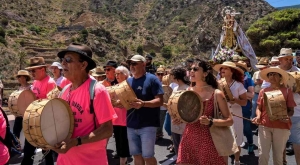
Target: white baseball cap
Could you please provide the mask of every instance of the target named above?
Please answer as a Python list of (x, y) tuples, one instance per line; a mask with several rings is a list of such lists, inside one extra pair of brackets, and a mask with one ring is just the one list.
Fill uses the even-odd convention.
[(53, 62), (51, 66), (50, 67), (50, 68), (54, 66), (58, 67), (58, 69), (63, 69), (60, 63), (58, 62)]

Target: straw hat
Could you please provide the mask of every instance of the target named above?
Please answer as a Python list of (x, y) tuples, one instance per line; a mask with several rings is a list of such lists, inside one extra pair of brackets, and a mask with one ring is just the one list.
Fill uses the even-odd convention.
[(285, 84), (287, 81), (289, 76), (287, 72), (277, 67), (270, 67), (266, 69), (265, 69), (261, 71), (260, 70), (260, 75), (262, 79), (268, 81), (269, 79), (267, 75), (268, 73), (273, 72), (279, 73), (282, 77), (282, 82)]
[(279, 58), (290, 56), (293, 57), (293, 53), (291, 48), (282, 48), (280, 51), (280, 53), (278, 57)]
[(214, 70), (218, 72), (219, 72), (221, 67), (229, 67), (235, 69), (241, 73), (244, 74), (244, 71), (238, 67), (237, 67), (235, 63), (228, 61), (223, 62), (222, 64), (218, 64), (213, 67)]
[(247, 66), (247, 64), (243, 61), (239, 61), (235, 63), (236, 65), (241, 67), (244, 68), (248, 73), (250, 70)]
[(258, 69), (267, 68), (269, 66), (265, 65), (255, 65)]
[(156, 73), (165, 73), (165, 69), (161, 67), (159, 67), (156, 71)]
[(28, 81), (32, 80), (31, 79), (31, 78), (28, 71), (24, 70), (19, 70), (16, 76), (14, 77), (23, 76), (27, 76), (28, 77)]
[(279, 61), (278, 57), (274, 56), (273, 56), (270, 61), (270, 63), (275, 62), (279, 62)]
[(100, 67), (96, 67), (98, 68), (95, 68), (94, 72), (91, 74), (93, 77), (97, 77), (106, 75), (104, 70)]

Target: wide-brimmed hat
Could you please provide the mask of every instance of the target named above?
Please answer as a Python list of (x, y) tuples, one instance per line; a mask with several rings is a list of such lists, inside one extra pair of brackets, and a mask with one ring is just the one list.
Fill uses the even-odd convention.
[(269, 63), (269, 57), (261, 57), (258, 63), (256, 64), (261, 65), (268, 65)]
[(265, 69), (261, 71), (260, 70), (260, 75), (262, 79), (268, 81), (269, 79), (267, 75), (268, 73), (273, 72), (279, 73), (282, 77), (282, 82), (285, 84), (287, 82), (288, 78), (288, 73), (285, 71), (277, 67), (270, 67)]
[(51, 66), (50, 65), (50, 69), (52, 67), (57, 67), (59, 69), (63, 69), (60, 63), (58, 62), (53, 62)]
[(270, 61), (270, 63), (275, 62), (279, 62), (279, 61), (278, 57), (274, 56), (273, 56)]
[(265, 65), (255, 65), (258, 69), (267, 68), (269, 66)]
[(93, 77), (105, 76), (106, 75), (104, 70), (100, 67), (96, 67), (98, 68), (95, 68), (94, 72), (91, 74)]
[(238, 71), (242, 74), (244, 74), (244, 71), (238, 67), (236, 65), (234, 62), (226, 61), (221, 64), (217, 64), (212, 68), (216, 71), (219, 72), (222, 67), (229, 67), (234, 69)]
[(46, 65), (43, 57), (33, 57), (29, 59), (29, 67), (25, 68), (26, 70), (30, 70), (35, 68), (46, 67)]
[(24, 76), (28, 77), (28, 81), (32, 80), (31, 79), (31, 78), (28, 71), (24, 70), (19, 70), (16, 76), (15, 74), (15, 77), (21, 76)]
[(161, 67), (159, 67), (158, 69), (157, 67), (156, 73), (165, 73), (165, 69)]
[(146, 61), (145, 57), (144, 57), (140, 55), (136, 55), (132, 56), (129, 60), (128, 58), (127, 62), (133, 61), (136, 62), (145, 62)]
[(67, 48), (67, 49), (61, 51), (56, 55), (60, 58), (63, 58), (67, 52), (73, 52), (79, 54), (82, 58), (88, 62), (88, 69), (90, 70), (96, 67), (96, 63), (95, 62), (92, 58), (92, 52), (91, 48), (83, 44), (73, 43), (71, 43)]
[(105, 68), (108, 66), (112, 66), (111, 67), (117, 68), (118, 66), (117, 62), (112, 60), (110, 60), (105, 63), (107, 64), (102, 67)]
[(250, 70), (247, 66), (247, 64), (243, 61), (239, 61), (235, 63), (236, 65), (241, 67), (244, 68), (248, 73)]
[(278, 58), (286, 57), (290, 56), (293, 57), (293, 53), (291, 48), (282, 48), (280, 51), (280, 55), (279, 53)]

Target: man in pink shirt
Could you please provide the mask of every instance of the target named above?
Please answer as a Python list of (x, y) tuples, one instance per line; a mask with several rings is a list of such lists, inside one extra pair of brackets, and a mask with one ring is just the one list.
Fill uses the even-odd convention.
[[(47, 93), (54, 89), (56, 85), (55, 81), (48, 75), (46, 70), (47, 66), (46, 65), (43, 57), (31, 57), (29, 61), (29, 67), (25, 68), (25, 69), (29, 71), (34, 80), (31, 89), (38, 99), (43, 99), (47, 98)], [(22, 161), (21, 165), (29, 165), (33, 164), (33, 159), (31, 158), (35, 155), (35, 151), (36, 147), (32, 146), (25, 138), (24, 153), (24, 157)], [(46, 155), (45, 159), (46, 165), (53, 165), (54, 163), (52, 156), (52, 152), (51, 151)]]
[[(96, 67), (96, 63), (92, 59), (92, 50), (85, 45), (73, 43), (68, 46), (68, 48), (58, 53), (58, 56), (61, 60), (64, 74), (67, 79), (71, 81), (71, 84), (66, 86), (62, 91), (61, 98), (68, 102), (73, 112), (74, 118), (74, 128), (72, 137), (58, 144), (56, 149), (52, 149), (58, 153), (59, 153), (57, 164), (62, 165), (95, 165), (93, 164), (101, 165), (108, 164), (106, 152), (106, 146), (107, 138), (111, 137), (113, 131), (112, 120), (117, 117), (111, 103), (109, 95), (105, 87), (100, 83), (96, 83), (94, 91), (95, 93), (93, 102), (91, 102), (90, 94), (89, 90), (92, 80), (88, 74), (90, 70)], [(93, 107), (94, 111), (90, 111)], [(94, 103), (91, 106), (90, 103)]]

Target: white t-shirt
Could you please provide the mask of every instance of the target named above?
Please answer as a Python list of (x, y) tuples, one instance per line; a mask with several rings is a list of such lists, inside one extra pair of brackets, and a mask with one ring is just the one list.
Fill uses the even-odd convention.
[[(241, 95), (247, 92), (247, 90), (245, 89), (243, 84), (239, 82), (235, 81), (234, 81), (232, 85), (230, 87), (231, 92), (233, 96), (233, 97), (238, 99), (240, 95)], [(239, 104), (235, 103), (236, 104), (230, 104), (228, 101), (228, 106), (234, 111), (232, 112), (238, 115), (242, 115), (242, 111), (240, 111), (241, 107)]]
[[(171, 121), (171, 132), (179, 134), (182, 134), (185, 128), (186, 124), (184, 123), (178, 125), (174, 125)], [(173, 93), (174, 92), (182, 90), (186, 90), (189, 86), (185, 84), (179, 87), (178, 85), (173, 89)]]
[(298, 106), (294, 107), (294, 112), (293, 116), (297, 116), (300, 117), (300, 95), (297, 93), (293, 93), (294, 99), (294, 100), (297, 105)]

